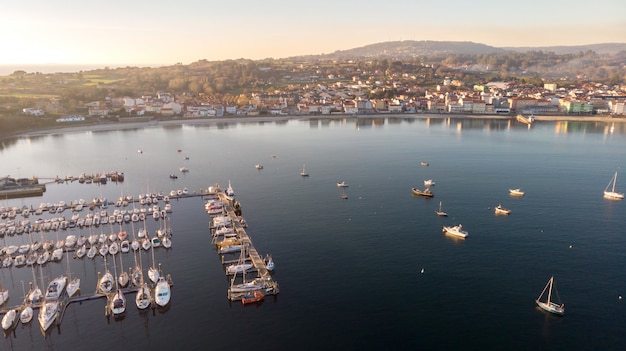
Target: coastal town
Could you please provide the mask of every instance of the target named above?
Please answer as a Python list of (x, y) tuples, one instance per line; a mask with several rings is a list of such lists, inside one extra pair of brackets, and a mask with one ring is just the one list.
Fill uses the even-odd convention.
[[(302, 93), (284, 92), (250, 94), (248, 105), (231, 105), (201, 102), (196, 98), (185, 95), (178, 96), (169, 92), (158, 92), (151, 96), (108, 97), (102, 100), (89, 102), (85, 106), (87, 116), (105, 119), (115, 117), (130, 120), (136, 120), (148, 116), (191, 118), (204, 118), (238, 116), (306, 116), (404, 114), (428, 113), (432, 114), (507, 115), (524, 114), (588, 116), (599, 115), (619, 117), (625, 115), (626, 93), (619, 88), (600, 84), (590, 84), (572, 88), (559, 87), (557, 83), (546, 83), (542, 87), (524, 86), (503, 82), (492, 82), (474, 86), (470, 89), (459, 89), (460, 82), (446, 77), (432, 90), (422, 90), (416, 86), (410, 86), (405, 82), (390, 82), (393, 89), (402, 93), (388, 98), (369, 98), (370, 92), (385, 88), (386, 83), (379, 81), (360, 81), (355, 76), (353, 84), (331, 82), (334, 77), (330, 76), (327, 81), (314, 84), (306, 84)], [(23, 109), (24, 115), (43, 116), (54, 102), (44, 99), (32, 107)], [(56, 122), (71, 122), (84, 121), (85, 117), (81, 115), (69, 115), (58, 118)]]

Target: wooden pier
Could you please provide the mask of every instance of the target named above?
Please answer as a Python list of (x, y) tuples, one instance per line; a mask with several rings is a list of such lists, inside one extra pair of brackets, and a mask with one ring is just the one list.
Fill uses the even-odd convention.
[[(265, 261), (253, 245), (252, 241), (241, 222), (240, 218), (237, 214), (239, 207), (233, 200), (229, 199), (223, 191), (220, 191), (219, 185), (215, 185), (215, 189), (216, 198), (223, 204), (223, 215), (227, 216), (231, 220), (231, 224), (236, 235), (236, 240), (239, 240), (247, 253), (246, 261), (250, 261), (253, 265), (252, 271), (256, 271), (257, 277), (262, 279), (263, 283), (263, 292), (265, 295), (270, 294), (275, 295), (279, 293), (279, 289), (278, 282), (273, 280), (267, 267)], [(232, 292), (230, 288), (228, 290), (228, 298), (233, 301), (241, 300), (245, 293), (237, 292)], [(225, 261), (222, 255), (223, 264), (235, 261)]]

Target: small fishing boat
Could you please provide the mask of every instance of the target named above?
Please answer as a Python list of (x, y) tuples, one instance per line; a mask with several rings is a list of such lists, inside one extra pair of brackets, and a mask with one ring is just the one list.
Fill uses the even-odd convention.
[(434, 195), (430, 189), (428, 188), (423, 189), (423, 190), (415, 188), (412, 188), (412, 192), (415, 196), (416, 195), (427, 197), (433, 197)]
[(499, 203), (494, 209), (496, 215), (507, 215), (511, 213), (511, 210), (503, 207)]
[(255, 290), (255, 291), (243, 295), (241, 299), (242, 304), (248, 304), (261, 302), (264, 298), (264, 294), (259, 290)]
[(525, 194), (520, 188), (516, 188), (514, 189), (509, 189), (509, 192), (511, 196), (524, 196)]
[(264, 260), (266, 265), (267, 270), (271, 272), (275, 270), (275, 264), (271, 255), (267, 254)]
[[(554, 284), (554, 278), (552, 275), (543, 290), (539, 296), (535, 301), (538, 306), (542, 309), (548, 312), (558, 315), (564, 315), (564, 304), (560, 303), (560, 297), (559, 299), (558, 293)], [(556, 294), (559, 303), (556, 303), (552, 300), (553, 296), (553, 289)], [(546, 300), (542, 302), (542, 297), (547, 293)]]

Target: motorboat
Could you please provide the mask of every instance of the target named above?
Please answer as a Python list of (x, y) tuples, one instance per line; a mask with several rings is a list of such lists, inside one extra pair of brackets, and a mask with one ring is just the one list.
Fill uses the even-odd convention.
[(498, 214), (507, 215), (511, 213), (511, 210), (503, 207), (499, 204), (493, 209), (495, 210), (495, 214), (500, 215)]
[(275, 264), (272, 257), (268, 254), (265, 258), (264, 260), (266, 265), (266, 269), (271, 272), (275, 270)]
[(431, 180), (433, 179), (427, 179), (429, 180), (424, 180), (424, 186), (428, 187), (433, 186), (435, 185), (435, 181)]
[(444, 233), (463, 238), (465, 238), (468, 236), (468, 232), (462, 229), (462, 225), (460, 223), (459, 225), (453, 226), (443, 226), (443, 231)]
[(171, 174), (168, 176), (172, 179), (176, 179), (179, 177), (175, 174)]
[(180, 166), (179, 171), (183, 173), (189, 172), (189, 169), (185, 167), (181, 167)]
[(419, 164), (422, 166), (429, 166), (429, 162), (423, 161)]
[(258, 171), (259, 170), (263, 169), (263, 165), (259, 164), (256, 164), (255, 167)]
[(225, 193), (226, 197), (230, 200), (233, 200), (235, 197), (235, 193), (231, 184), (230, 179), (228, 182), (228, 186), (226, 190), (225, 189)]
[(155, 302), (158, 306), (163, 307), (167, 305), (170, 301), (171, 297), (171, 288), (167, 280), (162, 276), (160, 276), (155, 288), (154, 298)]
[(514, 189), (509, 189), (509, 192), (511, 196), (524, 196), (525, 194), (520, 188), (516, 188)]
[(349, 185), (344, 181), (340, 182), (338, 182), (337, 185), (337, 187), (348, 187)]
[(264, 298), (264, 294), (259, 290), (256, 290), (252, 292), (247, 294), (244, 294), (241, 299), (242, 304), (248, 304), (261, 302)]
[(415, 196), (416, 195), (427, 197), (433, 197), (434, 195), (430, 189), (428, 188), (423, 189), (423, 190), (415, 188), (412, 188), (412, 192)]
[(516, 116), (516, 120), (518, 120), (518, 121), (526, 124), (531, 125), (534, 123), (535, 119), (534, 115), (531, 115), (527, 117), (522, 115), (523, 114), (519, 114)]
[(46, 300), (58, 300), (65, 290), (67, 285), (67, 277), (63, 276), (59, 276), (50, 282), (46, 290), (45, 297)]

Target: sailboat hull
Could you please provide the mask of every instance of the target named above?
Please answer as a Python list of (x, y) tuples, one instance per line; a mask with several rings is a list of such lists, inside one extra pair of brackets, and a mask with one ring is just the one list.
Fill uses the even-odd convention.
[(559, 305), (551, 302), (544, 302), (537, 300), (536, 299), (536, 304), (543, 310), (556, 315), (560, 315), (560, 316), (564, 315), (564, 307), (563, 305)]

